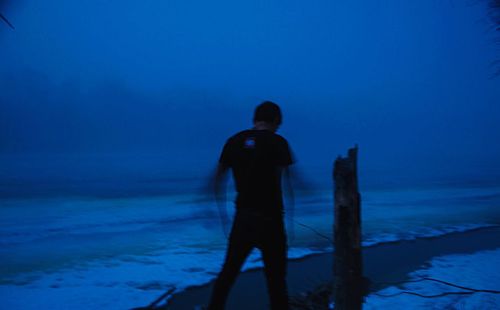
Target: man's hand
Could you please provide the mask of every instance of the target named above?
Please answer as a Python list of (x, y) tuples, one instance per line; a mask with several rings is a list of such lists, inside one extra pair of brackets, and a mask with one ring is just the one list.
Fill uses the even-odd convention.
[(221, 219), (223, 232), (227, 240), (228, 239), (229, 239), (231, 224), (228, 216), (225, 213), (224, 216), (221, 212)]
[(226, 192), (227, 174), (229, 167), (222, 164), (218, 164), (214, 179), (214, 192), (216, 201), (219, 211), (222, 226), (224, 235), (228, 238), (230, 229), (230, 222), (227, 214), (226, 205)]
[(288, 216), (287, 219), (288, 219), (287, 223), (287, 227), (288, 241), (290, 243), (294, 241), (295, 239), (295, 235), (294, 222), (292, 217), (290, 216)]
[(287, 219), (287, 230), (289, 239), (289, 243), (295, 239), (294, 222), (294, 207), (295, 201), (294, 192), (292, 187), (291, 176), (291, 171), (289, 167), (284, 167), (282, 168), (285, 193), (285, 197), (286, 203), (285, 202), (286, 210), (285, 214)]

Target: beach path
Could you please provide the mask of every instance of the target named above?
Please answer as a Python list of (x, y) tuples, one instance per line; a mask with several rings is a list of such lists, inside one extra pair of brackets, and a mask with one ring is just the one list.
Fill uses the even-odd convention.
[[(404, 281), (408, 279), (408, 274), (422, 267), (434, 257), (453, 254), (467, 254), (485, 250), (491, 250), (500, 248), (500, 227), (491, 227), (464, 232), (447, 234), (439, 237), (421, 238), (414, 240), (380, 244), (364, 248), (364, 275), (375, 283)], [(298, 295), (330, 280), (332, 272), (332, 253), (316, 254), (304, 258), (288, 261), (288, 279), (290, 295)], [(241, 310), (268, 309), (268, 299), (264, 275), (262, 269), (256, 269), (241, 273), (230, 294), (226, 309), (230, 310), (237, 309)], [(213, 283), (202, 286), (190, 288), (178, 294), (174, 295), (166, 309), (175, 310), (186, 309), (193, 309), (198, 305), (204, 305), (208, 302)], [(372, 290), (384, 289), (384, 285), (372, 286)]]

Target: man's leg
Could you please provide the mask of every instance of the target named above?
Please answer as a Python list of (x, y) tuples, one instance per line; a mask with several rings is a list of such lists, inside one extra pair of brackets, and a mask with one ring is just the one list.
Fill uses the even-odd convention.
[(282, 227), (277, 228), (275, 227), (270, 229), (268, 235), (270, 238), (263, 244), (261, 249), (264, 265), (264, 269), (266, 277), (271, 305), (271, 309), (276, 310), (284, 310), (289, 309), (288, 304), (288, 294), (286, 281), (287, 259), (287, 253), (286, 236)]
[(235, 281), (238, 274), (245, 260), (250, 253), (253, 247), (251, 243), (247, 239), (245, 235), (245, 230), (239, 224), (236, 219), (232, 230), (224, 264), (222, 269), (214, 285), (211, 300), (208, 309), (211, 310), (223, 310), (230, 290)]

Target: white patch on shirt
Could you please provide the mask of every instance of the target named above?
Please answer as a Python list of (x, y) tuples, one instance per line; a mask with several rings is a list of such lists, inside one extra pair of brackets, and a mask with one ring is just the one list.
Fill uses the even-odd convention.
[(244, 147), (250, 149), (256, 148), (255, 147), (255, 139), (254, 137), (250, 137), (246, 139), (244, 143)]

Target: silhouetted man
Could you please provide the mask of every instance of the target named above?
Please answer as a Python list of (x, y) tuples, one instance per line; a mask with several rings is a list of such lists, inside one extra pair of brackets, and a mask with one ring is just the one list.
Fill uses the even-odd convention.
[(215, 180), (215, 191), (225, 230), (227, 221), (225, 206), (221, 205), (225, 202), (225, 182), (228, 169), (232, 169), (237, 192), (235, 217), (231, 231), (224, 265), (215, 283), (209, 308), (211, 310), (219, 310), (224, 308), (228, 294), (245, 260), (253, 248), (259, 248), (262, 254), (270, 299), (271, 309), (288, 309), (288, 297), (286, 279), (287, 244), (283, 218), (284, 212), (284, 207), (282, 195), (282, 173), (286, 176), (285, 181), (288, 185), (288, 172), (287, 167), (293, 163), (287, 140), (275, 133), (281, 124), (282, 118), (279, 106), (272, 102), (266, 101), (256, 107), (253, 121), (254, 128), (240, 132), (228, 139), (221, 154)]

